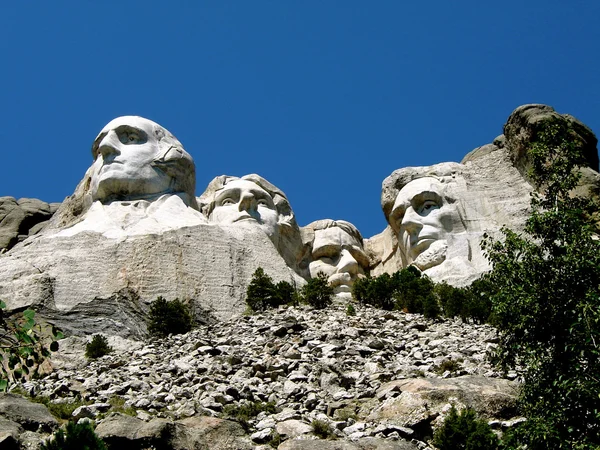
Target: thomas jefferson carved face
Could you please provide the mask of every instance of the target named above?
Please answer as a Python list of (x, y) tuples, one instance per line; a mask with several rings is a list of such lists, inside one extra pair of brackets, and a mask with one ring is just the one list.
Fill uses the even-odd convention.
[(213, 222), (227, 224), (237, 224), (247, 226), (258, 226), (275, 242), (277, 241), (279, 224), (278, 223), (279, 215), (271, 195), (257, 184), (251, 181), (242, 179), (237, 179), (227, 183), (224, 187), (215, 193), (214, 207), (208, 218)]
[(314, 229), (314, 240), (312, 244), (312, 260), (309, 264), (309, 271), (312, 278), (316, 277), (319, 272), (323, 272), (328, 278), (329, 283), (333, 286), (336, 294), (351, 292), (351, 287), (358, 276), (364, 274), (364, 269), (369, 267), (369, 260), (363, 249), (362, 241), (342, 227), (333, 225), (323, 229)]
[(399, 245), (404, 255), (407, 264), (414, 264), (422, 270), (444, 262), (447, 245), (446, 240), (460, 220), (456, 207), (451, 200), (444, 195), (444, 185), (434, 177), (425, 177), (408, 182), (399, 192), (395, 201), (390, 218), (390, 222), (398, 235)]
[(161, 127), (148, 119), (132, 116), (118, 117), (106, 125), (95, 140), (92, 150), (95, 160), (91, 183), (92, 198), (103, 202), (115, 199), (120, 200), (145, 198), (170, 191), (172, 183), (171, 177), (152, 163), (160, 157), (159, 136), (168, 133)]

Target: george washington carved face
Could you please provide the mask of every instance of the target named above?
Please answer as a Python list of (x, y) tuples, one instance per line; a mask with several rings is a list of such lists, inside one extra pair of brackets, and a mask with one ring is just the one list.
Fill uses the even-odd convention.
[(195, 169), (191, 156), (184, 151), (179, 141), (165, 129), (154, 122), (144, 118), (135, 116), (124, 116), (113, 120), (104, 127), (94, 142), (92, 152), (95, 159), (91, 182), (91, 191), (93, 200), (99, 200), (104, 203), (116, 200), (143, 199), (167, 193), (187, 192), (193, 197), (195, 185)]

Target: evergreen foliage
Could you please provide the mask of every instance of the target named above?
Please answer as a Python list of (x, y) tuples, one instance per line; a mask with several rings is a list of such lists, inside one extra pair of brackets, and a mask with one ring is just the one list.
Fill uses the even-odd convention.
[(88, 422), (77, 423), (69, 422), (66, 426), (66, 433), (60, 428), (53, 436), (53, 438), (40, 446), (40, 450), (106, 450), (107, 448), (103, 441), (97, 436), (92, 425)]
[(504, 228), (502, 241), (486, 240), (483, 245), (494, 270), (485, 277), (492, 302), (492, 318), (499, 331), (500, 342), (495, 361), (504, 369), (522, 367), (524, 383), (520, 400), (521, 408), (528, 420), (511, 435), (511, 442), (515, 447), (526, 446), (530, 449), (600, 448), (600, 351), (600, 244), (590, 220), (595, 208), (588, 200), (570, 195), (579, 178), (576, 169), (585, 162), (574, 134), (564, 122), (547, 121), (530, 149), (533, 170), (531, 176), (541, 193), (532, 196), (532, 213), (526, 224), (525, 234), (518, 234)]
[(30, 309), (24, 310), (21, 317), (7, 317), (5, 312), (6, 304), (0, 300), (0, 391), (6, 391), (10, 382), (21, 381), (38, 374), (39, 367), (44, 360), (50, 356), (51, 352), (59, 350), (57, 340), (63, 338), (62, 332), (54, 326), (51, 327), (51, 336), (48, 336), (49, 332), (44, 332), (41, 325), (35, 321), (35, 312)]
[(261, 267), (258, 267), (253, 274), (251, 281), (247, 288), (246, 295), (246, 302), (252, 311), (256, 312), (265, 310), (269, 307), (276, 303), (275, 299), (276, 295), (275, 290), (275, 286), (271, 277), (265, 273)]
[(168, 302), (161, 295), (156, 300), (151, 303), (148, 320), (148, 331), (153, 335), (164, 337), (170, 334), (183, 334), (188, 332), (192, 329), (193, 321), (193, 317), (189, 306), (178, 299)]
[(463, 409), (459, 414), (453, 404), (442, 426), (438, 429), (434, 435), (433, 444), (440, 450), (493, 450), (498, 449), (499, 444), (499, 440), (485, 420), (477, 419), (475, 411), (470, 408)]
[(246, 302), (249, 308), (255, 312), (263, 311), (269, 308), (276, 308), (281, 305), (297, 305), (299, 302), (299, 296), (295, 286), (288, 282), (283, 280), (275, 284), (270, 276), (265, 273), (263, 269), (259, 266), (254, 272), (250, 283), (247, 288), (246, 295)]
[(92, 339), (86, 346), (85, 356), (89, 359), (95, 359), (104, 356), (113, 351), (112, 347), (109, 346), (107, 338), (104, 336), (99, 334), (95, 334)]
[(311, 278), (301, 289), (301, 294), (302, 300), (311, 306), (316, 309), (324, 309), (332, 303), (334, 293), (334, 289), (329, 284), (327, 276), (321, 272), (319, 272), (316, 277)]

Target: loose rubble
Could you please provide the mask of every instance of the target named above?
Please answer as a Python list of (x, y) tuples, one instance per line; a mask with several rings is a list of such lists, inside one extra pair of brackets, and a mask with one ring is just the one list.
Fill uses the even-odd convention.
[[(96, 420), (98, 436), (117, 442), (137, 442), (139, 446), (152, 445), (152, 436), (171, 433), (171, 448), (183, 448), (209, 427), (214, 438), (220, 428), (232, 437), (229, 442), (223, 439), (221, 448), (270, 448), (269, 443), (282, 449), (329, 448), (322, 442), (313, 446), (300, 441), (317, 439), (311, 425), (316, 419), (330, 426), (332, 436), (348, 443), (344, 448), (427, 448), (427, 441), (452, 404), (474, 407), (500, 430), (518, 418), (514, 403), (518, 382), (500, 378), (486, 360), (486, 352), (498, 343), (494, 329), (487, 325), (465, 324), (458, 320), (429, 320), (417, 315), (358, 307), (356, 316), (346, 316), (346, 305), (338, 304), (326, 310), (317, 311), (304, 307), (289, 307), (203, 326), (188, 333), (121, 348), (95, 361), (88, 361), (83, 357), (85, 339), (72, 337), (65, 342), (66, 351), (58, 355), (55, 370), (44, 379), (28, 381), (20, 387), (36, 397), (45, 396), (58, 403), (79, 400), (85, 404), (73, 411), (74, 420)], [(245, 405), (267, 403), (272, 406), (237, 424), (235, 412)], [(230, 420), (207, 423), (209, 418)]]

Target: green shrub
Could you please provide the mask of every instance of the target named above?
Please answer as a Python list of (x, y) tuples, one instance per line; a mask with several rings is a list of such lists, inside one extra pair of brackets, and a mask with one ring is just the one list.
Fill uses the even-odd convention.
[(447, 371), (449, 371), (453, 373), (458, 371), (461, 367), (458, 361), (450, 359), (446, 360), (445, 360), (438, 366), (434, 366), (434, 371), (440, 375)]
[(470, 408), (463, 409), (459, 414), (453, 404), (443, 424), (434, 434), (433, 445), (440, 450), (493, 450), (498, 449), (499, 444), (499, 440), (485, 420), (477, 419), (475, 411)]
[(302, 287), (301, 294), (303, 301), (316, 309), (324, 309), (332, 303), (332, 298), (335, 290), (329, 284), (327, 276), (321, 272), (319, 272), (316, 277), (312, 278)]
[(314, 434), (320, 438), (325, 439), (331, 438), (335, 436), (330, 426), (327, 422), (320, 420), (316, 419), (311, 422), (312, 429)]
[(56, 432), (50, 440), (40, 446), (41, 450), (106, 450), (107, 448), (103, 441), (96, 435), (93, 426), (88, 422), (77, 423), (69, 422), (66, 426), (66, 434), (61, 428)]
[(352, 303), (348, 303), (346, 311), (346, 315), (349, 316), (356, 316), (356, 310), (353, 304)]
[(64, 338), (62, 332), (55, 327), (51, 326), (51, 333), (40, 324), (35, 322), (35, 311), (28, 309), (22, 312), (22, 316), (6, 314), (6, 303), (0, 300), (0, 391), (6, 391), (10, 382), (20, 381), (39, 375), (39, 368), (43, 361), (50, 356), (51, 352), (57, 351), (59, 345), (57, 340)]
[(598, 205), (574, 192), (581, 180), (581, 167), (589, 164), (583, 144), (570, 120), (552, 119), (540, 124), (527, 150), (531, 163), (530, 177), (539, 191), (531, 195), (531, 213), (522, 232), (518, 233), (504, 228), (500, 239), (485, 238), (482, 245), (493, 268), (484, 278), (491, 286), (492, 316), (499, 340), (495, 355), (499, 367), (504, 370), (520, 367), (523, 381), (518, 407), (527, 420), (518, 430), (520, 446), (530, 449), (600, 449), (600, 346), (600, 242), (598, 238), (598, 224), (593, 219), (598, 213)]
[(189, 306), (178, 299), (168, 302), (163, 297), (159, 296), (150, 306), (148, 322), (148, 329), (151, 334), (163, 337), (169, 334), (182, 334), (190, 331), (193, 323), (193, 317), (191, 312)]
[(298, 294), (296, 288), (290, 283), (284, 280), (282, 280), (275, 285), (275, 294), (274, 298), (275, 302), (270, 306), (277, 307), (280, 305), (297, 305), (299, 302)]
[(109, 346), (107, 338), (102, 335), (96, 333), (92, 339), (86, 346), (85, 356), (89, 359), (93, 359), (98, 358), (104, 356), (113, 351), (112, 347)]
[(271, 277), (265, 273), (261, 267), (258, 267), (253, 274), (250, 283), (247, 288), (246, 295), (246, 303), (251, 310), (256, 312), (264, 310), (276, 303), (276, 288)]

